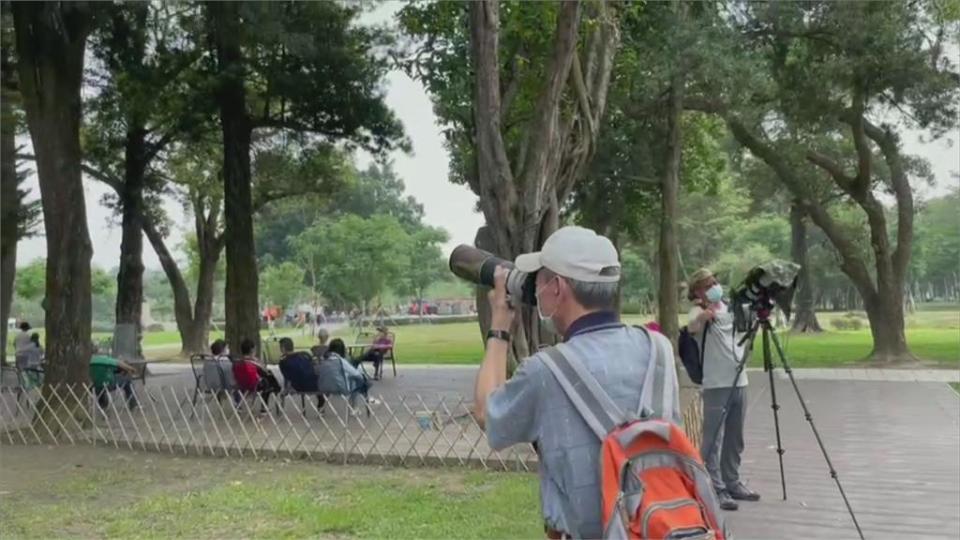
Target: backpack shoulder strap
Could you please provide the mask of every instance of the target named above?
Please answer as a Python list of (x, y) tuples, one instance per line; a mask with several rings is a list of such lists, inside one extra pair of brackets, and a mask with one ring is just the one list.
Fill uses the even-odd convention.
[(711, 323), (711, 321), (705, 321), (701, 337), (701, 340), (699, 345), (700, 361), (702, 367), (704, 360), (704, 353), (707, 333)]
[(639, 418), (660, 418), (682, 426), (682, 417), (678, 404), (678, 396), (679, 390), (672, 342), (665, 336), (658, 332), (651, 332), (643, 327), (636, 327), (644, 332), (649, 340), (651, 356), (643, 386), (638, 414)]
[(562, 343), (542, 351), (546, 354), (540, 358), (552, 373), (580, 415), (601, 441), (611, 431), (626, 420), (623, 412), (602, 388), (597, 380), (578, 360), (569, 356), (562, 351)]

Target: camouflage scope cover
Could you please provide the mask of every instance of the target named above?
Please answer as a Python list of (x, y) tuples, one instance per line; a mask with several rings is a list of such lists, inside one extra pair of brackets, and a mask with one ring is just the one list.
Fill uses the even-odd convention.
[[(748, 302), (771, 301), (782, 310), (785, 316), (790, 319), (792, 299), (800, 266), (793, 262), (781, 260), (773, 260), (757, 266), (749, 271), (740, 290), (734, 293), (734, 297), (740, 300), (738, 303)], [(744, 325), (742, 320), (740, 326)]]
[(755, 281), (755, 283), (765, 288), (777, 287), (782, 288), (792, 288), (800, 270), (800, 265), (790, 261), (786, 261), (777, 259), (761, 264), (752, 269), (748, 275), (747, 282)]

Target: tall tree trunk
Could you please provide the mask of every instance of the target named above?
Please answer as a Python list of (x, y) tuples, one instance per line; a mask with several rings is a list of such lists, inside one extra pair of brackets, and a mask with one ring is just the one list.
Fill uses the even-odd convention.
[(913, 360), (914, 358), (908, 347), (905, 336), (905, 327), (903, 309), (903, 291), (893, 289), (882, 291), (877, 297), (863, 302), (870, 325), (871, 334), (873, 339), (873, 349), (868, 357), (873, 361), (883, 363), (894, 363)]
[[(188, 356), (192, 354), (206, 352), (209, 342), (209, 335), (216, 269), (222, 249), (222, 237), (216, 236), (210, 244), (202, 241), (197, 243), (200, 249), (200, 265), (197, 286), (197, 297), (191, 306), (190, 294), (187, 284), (174, 258), (167, 248), (162, 236), (149, 219), (144, 219), (144, 232), (155, 251), (171, 286), (174, 299), (174, 316), (181, 339), (181, 356)], [(216, 216), (210, 221), (216, 223)]]
[(45, 297), (42, 303), (45, 313), (45, 377), (41, 391), (44, 399), (32, 421), (34, 425), (51, 426), (54, 438), (59, 427), (85, 421), (85, 399), (91, 351), (91, 324), (92, 310), (90, 261), (92, 250), (87, 224), (84, 192), (82, 182), (79, 131), (82, 114), (81, 87), (83, 75), (85, 46), (94, 7), (87, 3), (12, 3), (20, 89), (36, 160), (47, 248), (45, 276)]
[(793, 261), (801, 266), (797, 281), (797, 294), (796, 309), (792, 326), (793, 332), (821, 332), (822, 330), (818, 322), (815, 311), (815, 295), (809, 268), (806, 225), (804, 212), (795, 200), (791, 205), (790, 213), (791, 235), (791, 253)]
[(194, 308), (193, 325), (193, 334), (194, 342), (190, 344), (194, 351), (205, 351), (209, 343), (209, 335), (215, 286), (215, 275), (221, 249), (218, 241), (214, 246), (200, 253), (200, 259), (197, 288)]
[(125, 334), (123, 325), (133, 325), (134, 346), (137, 344), (142, 332), (141, 319), (143, 296), (143, 225), (144, 203), (143, 192), (145, 180), (146, 130), (141, 126), (127, 126), (124, 162), (125, 166), (124, 182), (120, 187), (119, 197), (122, 210), (122, 233), (119, 270), (117, 275), (116, 324), (114, 343), (119, 343)]
[(90, 27), (92, 5), (84, 3), (14, 3), (12, 7), (16, 31), (19, 77), (26, 116), (36, 157), (47, 245), (45, 310), (46, 350), (45, 391), (49, 397), (54, 385), (65, 383), (85, 383), (88, 379), (88, 367), (91, 350), (91, 263), (92, 249), (88, 232), (81, 172), (81, 152), (79, 134), (81, 115), (81, 88), (86, 40)]
[(259, 345), (258, 289), (257, 268), (252, 220), (253, 212), (251, 189), (250, 151), (252, 126), (246, 110), (242, 52), (239, 41), (239, 2), (211, 2), (207, 5), (212, 16), (219, 74), (221, 78), (218, 95), (223, 141), (223, 158), (226, 264), (226, 337), (231, 349), (239, 351), (242, 340), (249, 338)]
[(155, 252), (168, 279), (173, 293), (175, 321), (181, 338), (181, 355), (186, 356), (193, 353), (200, 353), (205, 352), (205, 346), (201, 342), (193, 320), (189, 291), (182, 274), (174, 258), (165, 245), (162, 235), (150, 220), (144, 218), (143, 229)]
[[(18, 190), (18, 179), (15, 155), (16, 151), (15, 142), (16, 123), (10, 98), (4, 86), (4, 94), (0, 103), (0, 320), (3, 324), (0, 334), (0, 343), (3, 349), (0, 358), (0, 363), (6, 366), (7, 323), (10, 313), (13, 296), (13, 287), (15, 279), (20, 207), (20, 198)], [(4, 57), (9, 54), (9, 50), (3, 50)], [(4, 70), (4, 78), (10, 75)]]
[(661, 208), (660, 231), (658, 247), (659, 276), (658, 285), (658, 321), (664, 334), (675, 344), (679, 333), (678, 322), (678, 274), (676, 226), (680, 169), (682, 153), (681, 125), (683, 106), (683, 77), (676, 74), (672, 79), (669, 95), (668, 116), (668, 132), (667, 149), (661, 184)]
[[(584, 148), (589, 149), (595, 140), (596, 130), (580, 139), (569, 134), (570, 119), (562, 120), (560, 108), (575, 56), (581, 12), (580, 2), (563, 2), (558, 9), (556, 27), (540, 94), (537, 99), (529, 128), (515, 152), (517, 172), (512, 169), (502, 131), (503, 104), (500, 91), (499, 30), (499, 3), (493, 0), (470, 3), (470, 36), (471, 58), (474, 73), (474, 110), (476, 151), (475, 176), (470, 186), (478, 194), (494, 249), (490, 251), (510, 261), (520, 254), (536, 250), (544, 239), (543, 235), (555, 229), (558, 215), (548, 215), (553, 204), (568, 192), (569, 185), (560, 185), (561, 171), (581, 171), (578, 162), (561, 164), (568, 156), (587, 156), (589, 151), (562, 153), (569, 139), (584, 143)], [(591, 64), (586, 72), (600, 75), (588, 81), (596, 109), (585, 113), (581, 120), (594, 126), (600, 118), (593, 119), (592, 113), (602, 114), (610, 66), (594, 67), (612, 57), (613, 39), (609, 39), (591, 49), (596, 64)], [(532, 309), (520, 309), (514, 329), (513, 352), (518, 358), (526, 357), (540, 342)], [(567, 182), (572, 185), (577, 173)]]

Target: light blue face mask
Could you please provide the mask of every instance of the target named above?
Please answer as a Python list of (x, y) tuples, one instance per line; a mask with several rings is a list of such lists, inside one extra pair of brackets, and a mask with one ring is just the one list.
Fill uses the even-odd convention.
[(721, 285), (715, 284), (707, 290), (705, 294), (706, 298), (709, 302), (714, 304), (720, 302), (722, 298), (723, 292)]

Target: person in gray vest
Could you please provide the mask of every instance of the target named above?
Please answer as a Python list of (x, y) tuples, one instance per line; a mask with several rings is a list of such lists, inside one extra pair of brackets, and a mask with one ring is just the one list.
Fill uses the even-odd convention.
[(737, 376), (739, 363), (744, 356), (744, 345), (740, 343), (741, 336), (735, 335), (733, 316), (722, 299), (723, 289), (709, 269), (703, 268), (691, 275), (688, 299), (695, 303), (689, 314), (688, 328), (702, 349), (703, 361), (702, 398), (703, 402), (703, 431), (701, 453), (704, 463), (711, 476), (722, 510), (738, 510), (737, 500), (758, 501), (760, 496), (745, 486), (740, 479), (739, 471), (744, 444), (744, 427), (747, 406), (746, 389), (748, 383), (746, 371), (742, 369)]
[[(644, 408), (649, 415), (680, 423), (677, 382), (673, 356), (667, 339), (621, 323), (615, 310), (620, 272), (618, 253), (609, 239), (581, 227), (563, 227), (547, 238), (541, 252), (520, 255), (515, 262), (518, 270), (535, 274), (537, 307), (542, 325), (562, 337), (564, 355), (588, 371), (620, 409), (640, 412)], [(507, 358), (514, 315), (505, 290), (506, 268), (497, 268), (494, 288), (489, 295), (492, 311), (486, 351), (475, 382), (475, 418), (484, 427), (490, 447), (499, 450), (518, 443), (534, 443), (538, 452), (542, 512), (548, 537), (600, 538), (603, 534), (599, 466), (600, 440), (571, 402), (548, 365), (549, 355), (542, 350), (523, 360), (511, 379), (507, 380)], [(661, 340), (668, 352), (654, 359), (653, 352), (662, 350)]]

